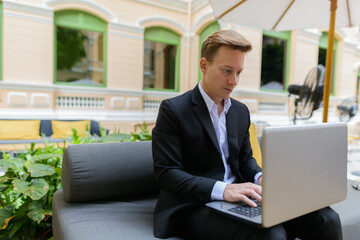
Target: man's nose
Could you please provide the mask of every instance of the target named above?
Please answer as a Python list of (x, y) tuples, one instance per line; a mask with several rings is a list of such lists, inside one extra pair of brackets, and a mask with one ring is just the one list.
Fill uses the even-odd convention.
[(237, 85), (237, 84), (239, 80), (239, 76), (238, 78), (237, 74), (234, 74), (230, 76), (228, 82), (228, 83), (233, 85)]

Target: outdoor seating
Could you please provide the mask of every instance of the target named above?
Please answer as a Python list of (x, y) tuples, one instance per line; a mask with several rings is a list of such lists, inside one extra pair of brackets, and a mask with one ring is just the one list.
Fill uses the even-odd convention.
[[(46, 119), (47, 120), (25, 120), (23, 127), (27, 127), (32, 129), (16, 129), (19, 131), (29, 131), (30, 134), (18, 136), (10, 135), (6, 134), (7, 138), (0, 138), (0, 151), (12, 152), (22, 150), (30, 146), (31, 143), (42, 144), (45, 140), (41, 138), (43, 133), (47, 142), (54, 143), (63, 143), (65, 139), (52, 136), (53, 132), (52, 120)], [(99, 122), (87, 120), (90, 124), (89, 126), (90, 134), (94, 136), (101, 136)], [(11, 123), (16, 122), (21, 124), (23, 120), (0, 120), (0, 124), (2, 128), (12, 128)], [(36, 124), (26, 125), (30, 121), (35, 122), (40, 121), (40, 126), (36, 126)], [(64, 120), (64, 122), (68, 123), (72, 121), (80, 121), (78, 120)]]
[[(56, 192), (53, 201), (53, 231), (55, 240), (98, 239), (155, 239), (153, 232), (153, 214), (158, 192), (153, 168), (151, 142), (128, 142), (126, 143), (109, 143), (70, 145), (65, 152), (63, 162), (63, 190)], [(344, 240), (358, 239), (360, 235), (360, 210), (358, 203), (360, 192), (352, 188), (349, 180), (348, 195), (345, 201), (333, 205), (334, 209), (338, 212), (342, 221)]]

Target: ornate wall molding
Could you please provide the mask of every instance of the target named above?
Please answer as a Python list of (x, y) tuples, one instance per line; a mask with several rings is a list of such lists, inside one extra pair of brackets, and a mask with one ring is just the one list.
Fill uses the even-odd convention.
[(176, 21), (168, 17), (160, 16), (152, 16), (150, 17), (146, 17), (138, 20), (137, 25), (140, 26), (144, 25), (148, 23), (155, 22), (162, 22), (167, 25), (169, 23), (175, 27), (174, 31), (176, 28), (182, 32), (179, 34), (183, 35), (187, 33), (187, 28), (183, 25)]
[(97, 3), (92, 1), (78, 0), (45, 0), (44, 3), (46, 5), (49, 7), (53, 8), (54, 6), (66, 3), (69, 4), (78, 4), (83, 5), (96, 10), (100, 12), (108, 18), (107, 20), (110, 22), (118, 22), (118, 18), (113, 12), (101, 5)]
[(3, 0), (3, 6), (4, 10), (11, 10), (21, 12), (28, 13), (45, 16), (49, 17), (53, 17), (53, 9), (43, 6), (44, 7), (39, 6), (21, 3), (15, 2), (16, 1)]

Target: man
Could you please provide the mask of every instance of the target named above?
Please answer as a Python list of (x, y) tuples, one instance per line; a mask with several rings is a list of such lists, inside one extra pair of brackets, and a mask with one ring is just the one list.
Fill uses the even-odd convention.
[(256, 208), (255, 199), (261, 202), (261, 170), (253, 157), (249, 139), (250, 116), (247, 107), (243, 104), (229, 97), (237, 85), (244, 66), (245, 54), (252, 49), (251, 44), (241, 35), (235, 31), (217, 31), (208, 37), (204, 42), (201, 49), (200, 67), (202, 72), (202, 81), (192, 90), (182, 95), (162, 102), (155, 128), (153, 130), (153, 155), (155, 172), (160, 189), (160, 193), (154, 216), (155, 236), (162, 238), (177, 236), (189, 239), (293, 239), (297, 237), (303, 239), (342, 239), (340, 219), (337, 214), (330, 208), (325, 208), (271, 228), (261, 229), (219, 214), (206, 207), (204, 203), (214, 200), (223, 200), (231, 202), (242, 201)]

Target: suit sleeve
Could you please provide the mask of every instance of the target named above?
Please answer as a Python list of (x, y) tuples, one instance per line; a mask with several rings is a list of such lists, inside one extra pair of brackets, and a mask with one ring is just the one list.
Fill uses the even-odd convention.
[(247, 108), (245, 106), (248, 120), (248, 124), (247, 128), (246, 135), (240, 149), (239, 155), (240, 167), (240, 171), (246, 182), (254, 182), (255, 175), (263, 170), (259, 167), (255, 159), (254, 157), (253, 159), (253, 154), (250, 141), (249, 130), (248, 130), (250, 126), (250, 114)]
[(211, 192), (216, 180), (189, 174), (184, 167), (184, 161), (182, 158), (183, 145), (181, 144), (184, 136), (181, 135), (180, 124), (180, 119), (169, 100), (164, 100), (160, 107), (156, 125), (152, 132), (152, 144), (154, 167), (156, 178), (160, 189), (170, 192), (178, 196), (188, 198), (199, 201), (204, 202), (210, 201)]

